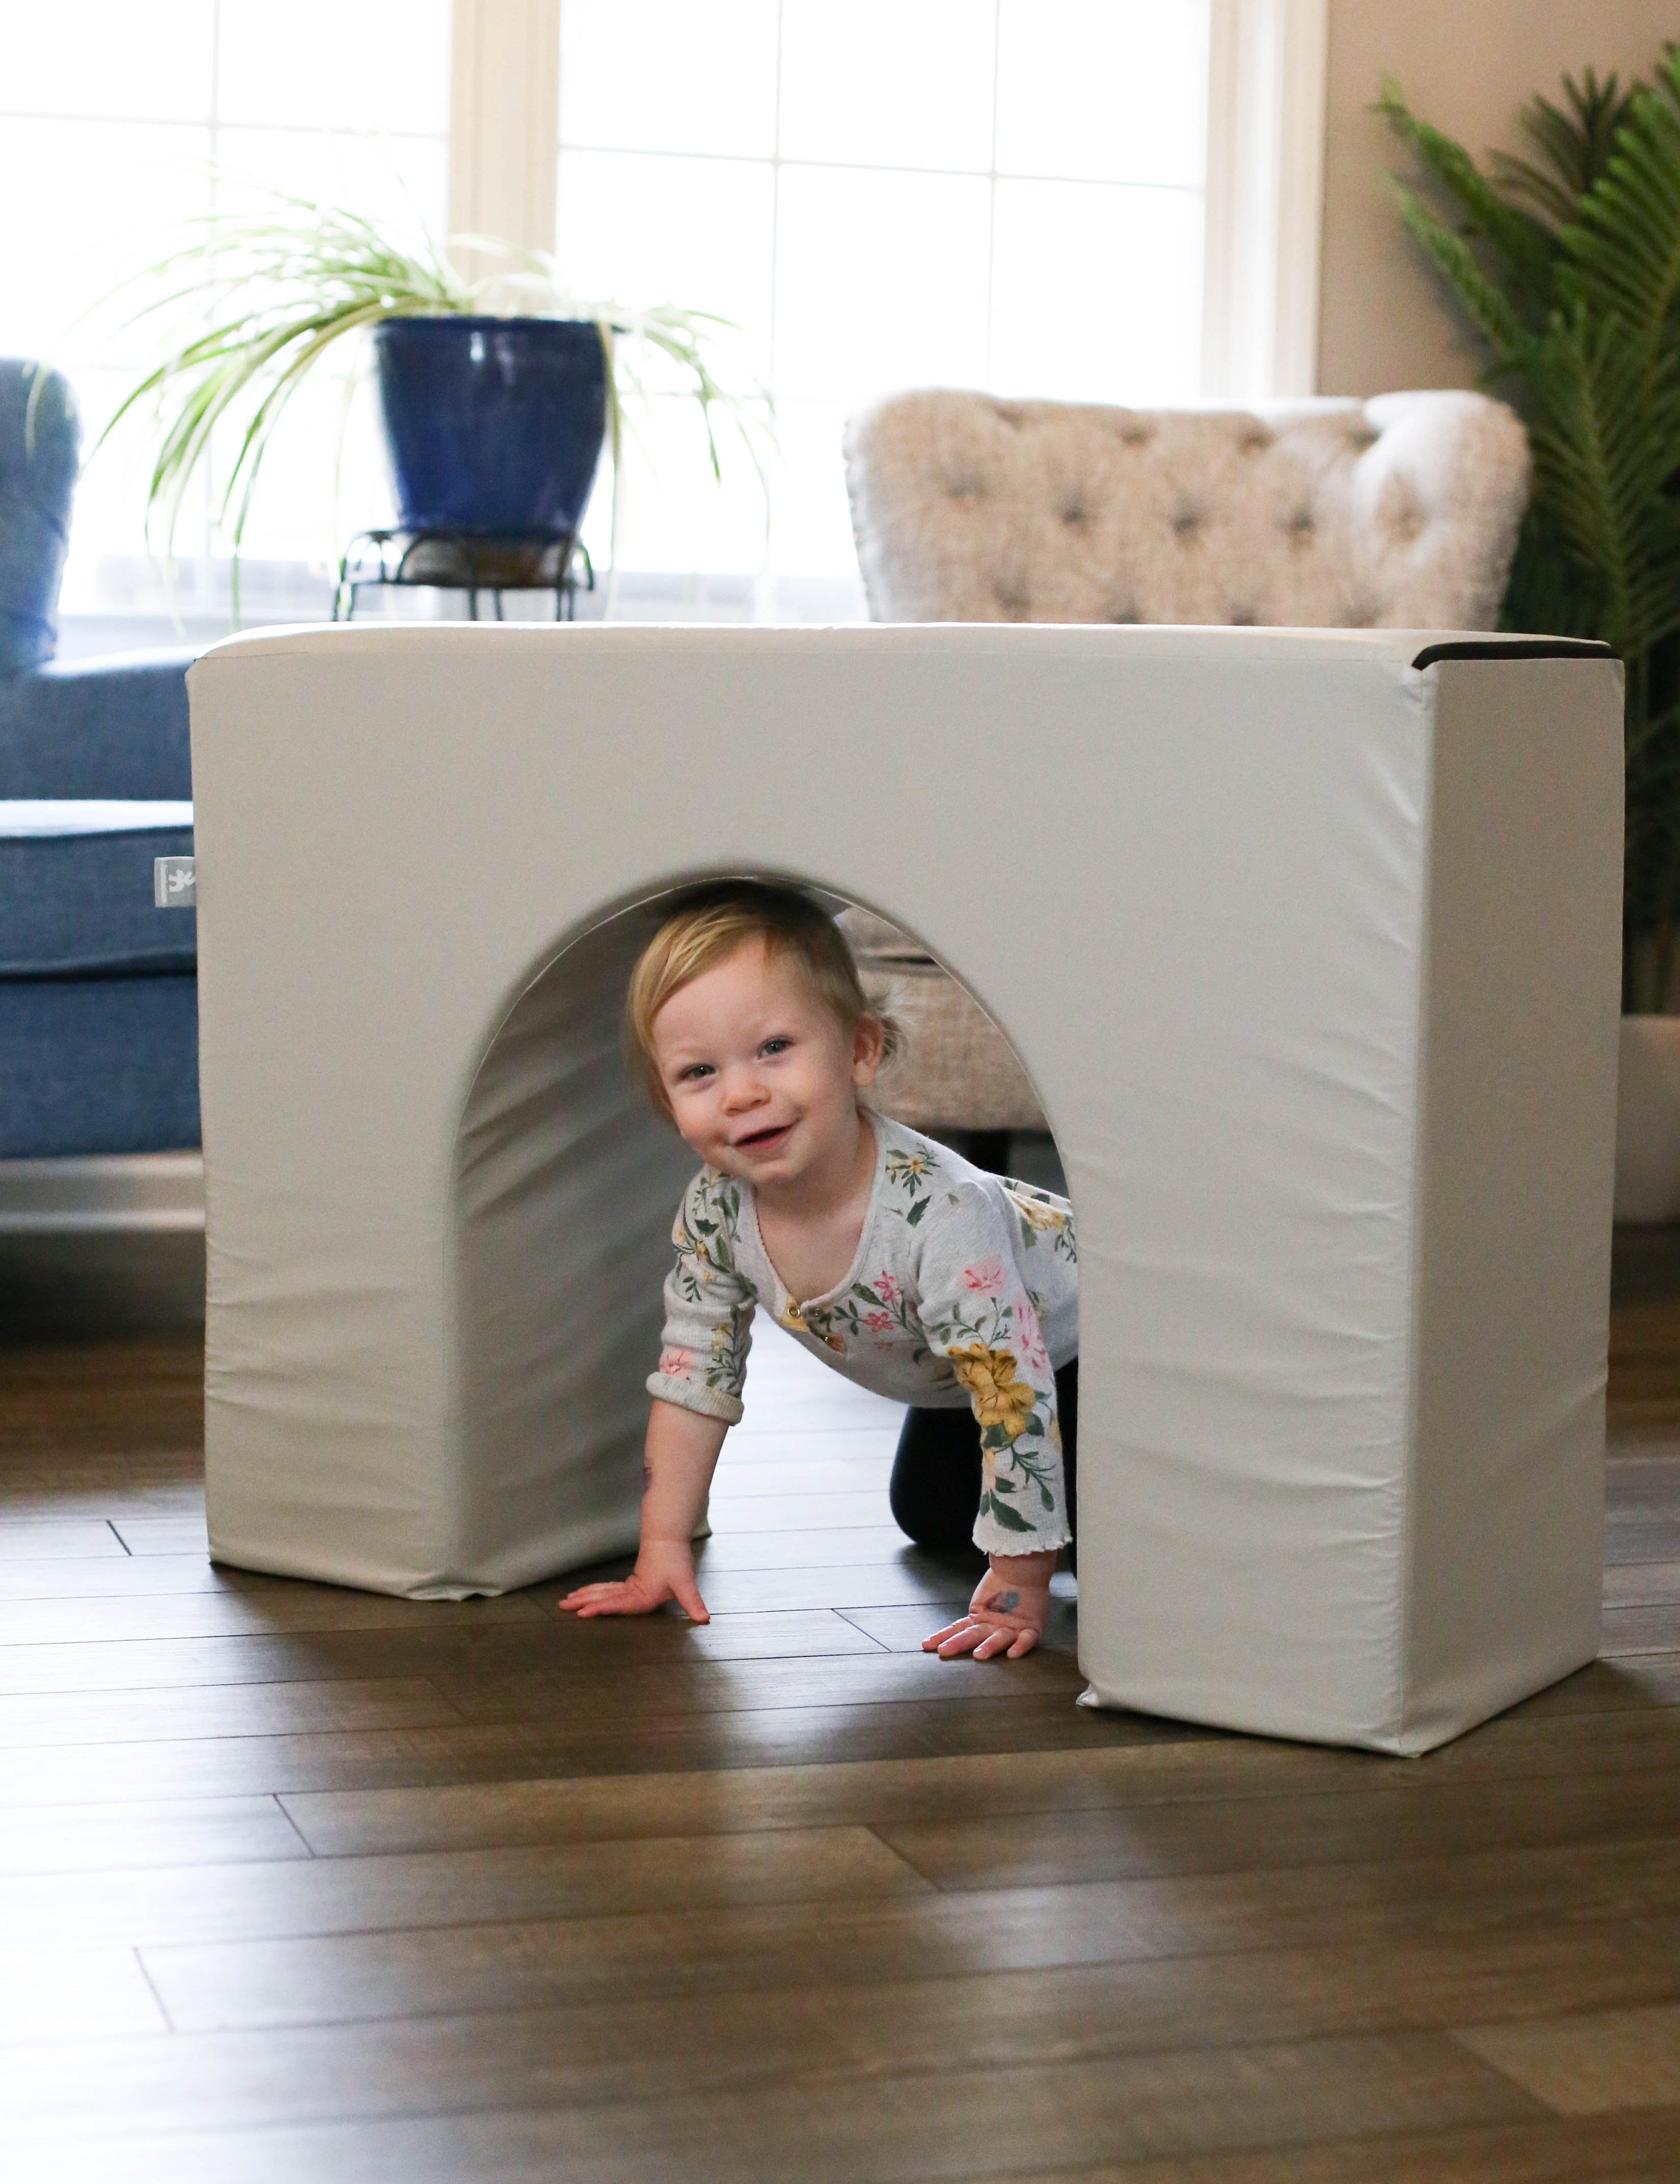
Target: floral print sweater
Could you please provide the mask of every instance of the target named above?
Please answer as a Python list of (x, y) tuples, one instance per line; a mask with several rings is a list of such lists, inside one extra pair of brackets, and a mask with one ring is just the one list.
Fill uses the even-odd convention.
[(895, 1401), (932, 1407), (971, 1406), (981, 1433), (983, 1484), (974, 1540), (984, 1552), (1021, 1555), (1069, 1543), (1054, 1371), (1076, 1354), (1076, 1244), (1067, 1200), (984, 1173), (908, 1127), (871, 1115), (877, 1154), (872, 1192), (854, 1263), (836, 1290), (804, 1302), (791, 1298), (763, 1247), (751, 1186), (706, 1167), (687, 1191), (672, 1233), (677, 1259), (665, 1289), (667, 1315), (659, 1365), (646, 1384), (655, 1398), (733, 1424), (740, 1419), (753, 1312), (759, 1303), (813, 1353), (850, 1380)]

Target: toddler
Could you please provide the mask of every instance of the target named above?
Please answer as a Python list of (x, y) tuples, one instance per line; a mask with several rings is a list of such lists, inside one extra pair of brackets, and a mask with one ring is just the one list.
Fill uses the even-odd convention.
[(1067, 1201), (979, 1171), (944, 1147), (870, 1110), (864, 1097), (897, 1044), (895, 1027), (866, 998), (844, 938), (820, 905), (793, 888), (728, 882), (695, 891), (670, 916), (637, 964), (627, 1001), (628, 1039), (654, 1098), (704, 1164), (676, 1216), (662, 1352), (652, 1377), (638, 1560), (628, 1580), (577, 1589), (559, 1604), (581, 1615), (649, 1613), (673, 1598), (697, 1621), (707, 1620), (690, 1546), (728, 1426), (739, 1420), (754, 1309), (760, 1304), (805, 1347), (852, 1381), (911, 1406), (892, 1476), (893, 1515), (923, 1545), (948, 1546), (971, 1532), (990, 1563), (965, 1614), (924, 1641), (944, 1658), (1026, 1655), (1042, 1635), (1058, 1552), (1071, 1542), (1076, 1373), (1076, 1254)]

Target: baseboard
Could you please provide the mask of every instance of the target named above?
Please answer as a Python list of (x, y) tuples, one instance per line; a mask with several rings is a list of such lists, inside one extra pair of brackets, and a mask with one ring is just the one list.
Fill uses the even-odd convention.
[(0, 1161), (0, 1342), (80, 1340), (111, 1334), (202, 1327), (204, 1290), (204, 1197), (202, 1155), (184, 1153)]
[(202, 1233), (205, 1219), (203, 1154), (185, 1151), (154, 1154), (86, 1156), (0, 1161), (0, 1238), (101, 1234)]

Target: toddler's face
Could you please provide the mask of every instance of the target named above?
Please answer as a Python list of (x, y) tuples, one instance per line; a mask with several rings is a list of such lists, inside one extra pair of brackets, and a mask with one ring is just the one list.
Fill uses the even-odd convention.
[(652, 1027), (655, 1057), (677, 1128), (685, 1140), (707, 1163), (755, 1184), (791, 1184), (827, 1156), (849, 1156), (855, 1145), (856, 1091), (873, 1081), (880, 1062), (880, 1029), (866, 1019), (849, 1035), (817, 991), (802, 961), (790, 951), (770, 953), (754, 939), (679, 990), (661, 1009)]

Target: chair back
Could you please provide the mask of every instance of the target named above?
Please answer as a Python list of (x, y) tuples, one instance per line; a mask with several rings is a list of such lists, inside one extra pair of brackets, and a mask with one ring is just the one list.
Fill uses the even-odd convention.
[(1507, 406), (1478, 394), (1451, 391), (1281, 402), (1248, 410), (1132, 410), (1054, 403), (1004, 401), (976, 393), (924, 391), (893, 397), (849, 421), (845, 450), (854, 532), (872, 617), (880, 621), (1127, 622), (1471, 629), (1494, 627), (1529, 488), (1530, 463), (1525, 428)]
[(51, 660), (56, 644), (55, 611), (67, 549), (71, 501), (79, 465), (81, 428), (76, 400), (66, 379), (49, 367), (25, 359), (0, 359), (0, 677), (14, 676)]

